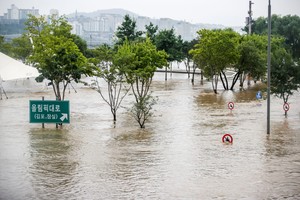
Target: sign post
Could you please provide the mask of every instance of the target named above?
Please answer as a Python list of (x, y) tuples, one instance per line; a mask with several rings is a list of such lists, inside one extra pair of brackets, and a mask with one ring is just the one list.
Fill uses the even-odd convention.
[(285, 115), (287, 118), (287, 112), (289, 111), (290, 107), (288, 103), (284, 103), (283, 108), (283, 110), (285, 111)]
[(30, 100), (29, 104), (30, 114), (30, 123), (60, 123), (58, 124), (66, 123), (70, 123), (70, 118), (69, 101), (65, 101), (45, 100)]

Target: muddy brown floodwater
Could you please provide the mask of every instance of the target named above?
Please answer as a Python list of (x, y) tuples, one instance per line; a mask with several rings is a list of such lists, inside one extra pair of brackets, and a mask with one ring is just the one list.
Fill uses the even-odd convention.
[[(205, 82), (203, 86), (197, 82), (193, 87), (185, 75), (175, 74), (165, 83), (163, 74), (156, 74), (152, 86), (153, 95), (158, 96), (158, 104), (154, 107), (155, 113), (144, 129), (140, 129), (138, 125), (123, 107), (118, 112), (116, 127), (112, 124), (112, 116), (108, 107), (97, 92), (81, 84), (75, 85), (77, 93), (72, 90), (67, 96), (70, 101), (71, 123), (58, 130), (53, 124), (46, 124), (43, 130), (40, 124), (29, 124), (29, 100), (39, 100), (43, 95), (47, 99), (53, 99), (51, 88), (38, 91), (32, 89), (34, 84), (23, 81), (3, 83), (9, 98), (0, 100), (0, 200), (25, 199), (226, 199), (300, 199), (300, 94), (296, 93), (290, 99), (290, 109), (286, 119), (282, 107), (282, 100), (272, 97), (271, 102), (271, 135), (266, 135), (266, 100), (259, 101), (255, 99), (256, 92), (261, 89), (259, 85), (253, 86), (245, 91), (221, 91), (218, 95), (212, 94), (210, 82)], [(233, 135), (233, 144), (222, 144), (222, 136), (227, 133)], [(127, 107), (132, 100), (132, 96), (127, 96), (122, 105)], [(232, 112), (226, 107), (229, 101), (235, 102), (235, 106)]]

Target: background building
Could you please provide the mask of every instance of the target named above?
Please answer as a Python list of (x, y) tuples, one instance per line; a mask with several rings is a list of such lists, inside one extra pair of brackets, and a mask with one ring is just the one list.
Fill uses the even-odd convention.
[(7, 13), (4, 13), (3, 19), (12, 20), (18, 20), (27, 19), (29, 14), (31, 14), (35, 16), (38, 16), (39, 14), (39, 10), (32, 7), (32, 9), (19, 9), (16, 5), (12, 4), (11, 7), (12, 8), (7, 9)]

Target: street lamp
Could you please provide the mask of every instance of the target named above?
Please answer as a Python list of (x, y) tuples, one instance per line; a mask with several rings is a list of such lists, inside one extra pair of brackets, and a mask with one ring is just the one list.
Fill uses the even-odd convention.
[(268, 9), (268, 57), (267, 62), (268, 66), (267, 75), (267, 134), (270, 134), (270, 87), (271, 69), (271, 0), (269, 0)]

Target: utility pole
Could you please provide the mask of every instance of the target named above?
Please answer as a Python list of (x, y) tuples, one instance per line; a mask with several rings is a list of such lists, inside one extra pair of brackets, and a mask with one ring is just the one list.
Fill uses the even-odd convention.
[(252, 22), (252, 13), (253, 15), (252, 10), (252, 4), (255, 4), (250, 1), (249, 2), (249, 8), (248, 15), (249, 13), (248, 22), (248, 34), (251, 35), (251, 30), (252, 32), (251, 28)]
[[(255, 4), (251, 2), (253, 1), (249, 1), (249, 8), (248, 15), (250, 16), (246, 17), (246, 24), (248, 27), (248, 35), (251, 35), (252, 31), (252, 13), (253, 15), (252, 10), (252, 4)], [(244, 71), (240, 77), (240, 82), (244, 81), (243, 80), (243, 78), (245, 75)], [(250, 82), (250, 77), (248, 72), (248, 79), (247, 84), (249, 87), (251, 83)]]
[(271, 68), (271, 1), (269, 0), (268, 9), (268, 57), (267, 62), (268, 66), (267, 79), (267, 134), (270, 134), (270, 88)]

